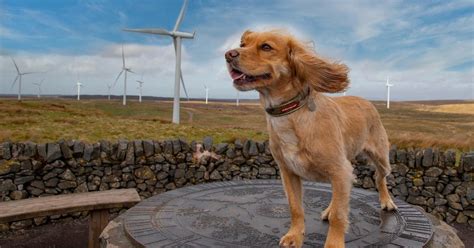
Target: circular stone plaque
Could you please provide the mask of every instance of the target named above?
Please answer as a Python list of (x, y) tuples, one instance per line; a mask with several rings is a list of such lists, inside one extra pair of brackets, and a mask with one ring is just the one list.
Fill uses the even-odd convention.
[[(274, 180), (255, 180), (253, 181), (234, 181), (203, 184), (177, 189), (146, 199), (129, 210), (124, 216), (125, 230), (130, 239), (138, 246), (151, 247), (277, 247), (280, 239), (287, 231), (290, 225), (290, 213), (286, 197), (280, 181)], [(431, 223), (421, 211), (395, 198), (399, 210), (390, 212), (380, 210), (378, 193), (359, 189), (352, 189), (350, 205), (350, 226), (346, 235), (346, 247), (422, 247), (430, 240), (432, 233)], [(306, 231), (304, 247), (323, 247), (328, 230), (329, 222), (320, 220), (320, 214), (329, 204), (331, 197), (331, 187), (327, 184), (304, 182), (304, 202)]]

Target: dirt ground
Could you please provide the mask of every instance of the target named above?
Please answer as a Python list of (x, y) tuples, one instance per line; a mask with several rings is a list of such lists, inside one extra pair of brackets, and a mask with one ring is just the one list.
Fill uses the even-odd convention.
[(466, 248), (473, 247), (474, 247), (474, 238), (473, 234), (474, 232), (474, 228), (472, 227), (470, 227), (466, 224), (457, 224), (457, 222), (454, 226), (458, 232), (458, 235), (465, 245)]
[[(88, 220), (77, 221), (52, 224), (36, 227), (9, 235), (5, 238), (0, 238), (0, 248), (83, 248), (87, 247), (88, 231)], [(455, 228), (458, 230), (458, 234), (465, 245), (465, 247), (474, 247), (474, 238), (472, 234), (474, 233), (474, 228), (471, 228), (466, 225), (455, 224)]]
[(7, 237), (0, 238), (0, 248), (83, 248), (87, 247), (88, 233), (88, 219), (84, 220), (77, 220), (70, 222), (64, 222), (39, 226), (9, 234)]

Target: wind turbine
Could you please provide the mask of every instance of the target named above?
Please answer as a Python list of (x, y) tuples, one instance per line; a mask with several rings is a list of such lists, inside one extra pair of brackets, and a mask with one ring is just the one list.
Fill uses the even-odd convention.
[(112, 84), (107, 84), (108, 92), (108, 98), (109, 102), (111, 98), (111, 90), (113, 86)]
[(17, 80), (19, 79), (18, 94), (18, 101), (21, 101), (21, 91), (22, 87), (21, 86), (22, 80), (22, 76), (24, 75), (37, 73), (39, 72), (20, 72), (20, 71), (14, 59), (11, 57), (13, 63), (16, 69), (17, 73), (17, 75), (15, 79), (12, 84), (11, 88), (13, 88)]
[(77, 99), (79, 102), (80, 98), (80, 91), (81, 87), (84, 87), (82, 83), (78, 81), (77, 80), (76, 85), (74, 88), (77, 88)]
[(387, 109), (391, 108), (390, 107), (390, 87), (394, 86), (394, 85), (389, 83), (389, 77), (387, 77), (386, 85), (387, 89)]
[(37, 98), (40, 98), (41, 96), (41, 91), (42, 93), (41, 88), (42, 84), (44, 80), (43, 78), (39, 83), (32, 83), (32, 84), (37, 86), (38, 88)]
[(205, 104), (208, 104), (208, 96), (209, 88), (205, 85), (204, 84), (205, 92)]
[(131, 68), (126, 67), (125, 60), (123, 45), (122, 46), (122, 60), (123, 64), (121, 72), (118, 75), (115, 81), (114, 86), (115, 86), (118, 80), (124, 71), (125, 71), (124, 78), (124, 84), (123, 101), (123, 105), (126, 105), (126, 99), (127, 81), (127, 72), (134, 73), (131, 69)]
[(239, 106), (239, 91), (237, 91), (236, 105), (237, 106)]
[(173, 109), (173, 115), (172, 122), (179, 125), (180, 119), (179, 111), (180, 107), (180, 80), (187, 96), (187, 94), (181, 70), (181, 39), (193, 39), (196, 32), (190, 33), (178, 31), (179, 26), (184, 18), (184, 13), (187, 6), (188, 1), (185, 0), (182, 7), (177, 20), (174, 27), (172, 31), (170, 31), (160, 28), (129, 29), (123, 29), (123, 31), (143, 33), (153, 34), (158, 35), (166, 35), (172, 37), (175, 50), (176, 57), (175, 78), (174, 94)]
[(142, 79), (140, 80), (136, 80), (136, 82), (140, 85), (136, 88), (139, 89), (139, 101), (141, 104), (142, 100), (142, 86), (144, 82), (143, 81), (143, 76), (142, 74)]

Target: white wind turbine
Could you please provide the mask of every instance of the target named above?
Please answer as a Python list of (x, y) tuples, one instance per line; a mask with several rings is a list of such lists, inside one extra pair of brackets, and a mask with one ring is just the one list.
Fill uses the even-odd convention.
[(386, 105), (388, 110), (390, 107), (390, 87), (394, 86), (394, 85), (389, 83), (389, 77), (387, 77), (386, 85), (387, 89), (387, 103)]
[(77, 81), (75, 86), (73, 87), (76, 88), (77, 88), (77, 99), (79, 102), (80, 98), (80, 91), (82, 87), (84, 87), (82, 83), (78, 81)]
[(139, 101), (141, 104), (142, 100), (142, 88), (144, 83), (143, 79), (143, 75), (142, 74), (142, 79), (140, 80), (136, 80), (136, 82), (140, 85), (136, 88), (139, 89)]
[(178, 31), (179, 26), (184, 18), (184, 13), (188, 2), (189, 1), (185, 0), (182, 7), (179, 15), (174, 27), (172, 31), (170, 31), (160, 28), (131, 29), (123, 29), (124, 31), (133, 32), (145, 33), (159, 35), (166, 35), (172, 37), (175, 50), (176, 57), (175, 78), (174, 94), (173, 109), (173, 115), (172, 122), (179, 125), (180, 119), (179, 111), (180, 107), (180, 82), (181, 80), (186, 96), (187, 94), (181, 70), (181, 39), (193, 39), (195, 34), (196, 33), (190, 33)]
[(44, 80), (43, 78), (40, 82), (36, 83), (31, 83), (34, 85), (38, 87), (37, 98), (40, 98), (41, 96), (42, 91), (41, 88), (42, 84)]
[(107, 84), (108, 92), (108, 98), (109, 102), (111, 98), (111, 90), (113, 87), (113, 85), (111, 84)]
[(37, 73), (39, 72), (20, 72), (20, 71), (14, 59), (11, 57), (13, 63), (16, 69), (17, 73), (17, 75), (15, 79), (12, 84), (11, 88), (13, 88), (17, 80), (19, 79), (18, 92), (18, 101), (21, 101), (21, 97), (22, 81), (22, 76), (24, 75)]
[(118, 80), (122, 74), (124, 72), (125, 72), (124, 77), (124, 84), (123, 101), (123, 105), (126, 105), (126, 98), (127, 92), (126, 94), (127, 88), (127, 72), (134, 73), (131, 69), (131, 68), (126, 67), (125, 60), (123, 45), (122, 46), (122, 60), (123, 64), (121, 72), (118, 75), (115, 81), (114, 86), (115, 86)]
[(239, 106), (239, 99), (240, 101), (239, 96), (239, 91), (237, 91), (236, 105), (237, 106)]
[(208, 98), (209, 88), (205, 85), (204, 84), (205, 92), (205, 104), (208, 104)]

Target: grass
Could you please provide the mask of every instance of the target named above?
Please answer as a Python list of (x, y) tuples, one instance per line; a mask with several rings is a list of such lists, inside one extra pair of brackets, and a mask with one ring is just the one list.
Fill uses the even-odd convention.
[[(85, 100), (77, 101), (62, 99), (27, 100), (20, 102), (10, 99), (0, 99), (0, 140), (23, 141), (29, 140), (40, 143), (54, 141), (61, 139), (77, 139), (89, 142), (96, 142), (101, 139), (114, 140), (121, 138), (130, 139), (155, 139), (184, 138), (188, 140), (201, 140), (206, 136), (212, 136), (216, 142), (229, 142), (239, 138), (251, 138), (255, 140), (267, 140), (266, 123), (264, 113), (260, 105), (247, 103), (237, 107), (232, 104), (220, 102), (207, 105), (200, 102), (181, 102), (181, 125), (171, 124), (172, 103), (164, 101), (147, 101), (140, 103), (131, 100), (127, 106), (122, 106), (118, 100), (109, 101), (103, 100)], [(470, 150), (474, 148), (474, 115), (471, 111), (472, 102), (446, 103), (393, 103), (388, 111), (382, 102), (374, 102), (380, 113), (391, 142), (401, 147), (412, 146), (423, 147), (456, 148), (462, 150)]]

